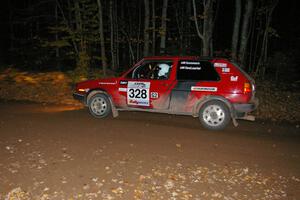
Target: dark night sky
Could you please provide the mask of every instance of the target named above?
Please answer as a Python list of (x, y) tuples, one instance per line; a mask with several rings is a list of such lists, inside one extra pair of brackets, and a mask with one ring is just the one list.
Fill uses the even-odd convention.
[[(277, 31), (280, 36), (280, 38), (274, 40), (272, 47), (274, 48), (274, 51), (281, 50), (288, 51), (292, 49), (296, 50), (299, 49), (300, 38), (299, 31), (299, 18), (298, 11), (297, 0), (283, 1), (285, 0), (279, 0), (279, 4), (276, 8), (274, 12), (273, 19), (273, 26)], [(234, 0), (222, 0), (220, 8), (219, 16), (215, 30), (217, 32), (216, 37), (214, 43), (217, 44), (221, 48), (230, 47), (232, 27), (234, 12)], [(0, 63), (4, 63), (7, 62), (9, 43), (9, 25), (8, 21), (9, 17), (9, 8), (8, 4), (9, 0), (2, 0), (0, 10), (0, 28), (1, 26), (0, 34)]]
[(0, 63), (4, 63), (8, 60), (6, 58), (8, 49), (9, 47), (9, 39), (8, 41), (9, 35), (9, 26), (8, 21), (9, 17), (8, 6), (8, 0), (3, 0), (5, 1), (1, 2), (2, 4), (0, 8)]
[[(299, 49), (300, 39), (300, 20), (299, 22), (300, 17), (298, 13), (298, 0), (291, 0), (287, 1), (283, 0), (279, 0), (279, 4), (277, 6), (274, 11), (272, 23), (272, 27), (276, 30), (280, 37), (273, 40), (273, 45), (274, 51), (282, 50), (283, 49), (287, 50), (292, 49)], [(231, 42), (231, 38), (234, 16), (234, 0), (223, 0), (221, 2), (218, 21), (217, 20), (217, 25), (215, 28), (215, 32), (217, 32), (217, 37), (215, 43), (221, 43), (221, 47), (225, 48), (226, 47), (230, 47)]]
[(278, 42), (275, 45), (275, 49), (279, 49), (283, 48), (288, 50), (289, 48), (299, 49), (300, 37), (300, 24), (299, 26), (300, 20), (299, 22), (300, 17), (298, 13), (299, 8), (298, 5), (299, 1), (295, 0), (286, 1), (282, 0), (279, 0), (279, 4), (276, 8), (275, 13), (274, 11), (273, 24), (274, 28), (278, 31), (280, 37)]

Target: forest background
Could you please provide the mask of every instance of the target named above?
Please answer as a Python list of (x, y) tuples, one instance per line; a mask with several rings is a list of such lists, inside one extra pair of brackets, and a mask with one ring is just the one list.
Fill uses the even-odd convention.
[[(29, 96), (30, 91), (24, 91), (24, 83), (33, 84), (31, 90), (38, 90), (36, 84), (42, 79), (51, 80), (52, 84), (58, 82), (60, 78), (49, 78), (51, 73), (60, 76), (62, 81), (71, 84), (80, 80), (100, 77), (115, 76), (126, 70), (143, 57), (159, 55), (188, 55), (226, 57), (236, 62), (257, 81), (258, 91), (261, 95), (260, 100), (264, 103), (260, 106), (269, 117), (274, 116), (274, 109), (283, 119), (286, 112), (299, 113), (299, 89), (300, 82), (299, 51), (299, 29), (297, 13), (297, 1), (268, 0), (120, 0), (6, 0), (2, 2), (0, 16), (1, 22), (0, 53), (1, 87), (0, 92), (1, 98), (23, 99), (21, 92)], [(38, 94), (28, 100), (35, 100), (49, 93), (51, 87), (47, 86), (47, 90), (40, 89)], [(41, 101), (47, 101), (45, 96)], [(68, 81), (61, 77), (67, 77)], [(293, 119), (297, 119), (294, 113)], [(277, 102), (268, 103), (273, 100)], [(290, 108), (286, 105), (290, 103)]]

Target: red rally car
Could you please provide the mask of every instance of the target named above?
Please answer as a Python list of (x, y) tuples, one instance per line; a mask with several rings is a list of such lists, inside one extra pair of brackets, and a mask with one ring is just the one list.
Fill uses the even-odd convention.
[(158, 57), (148, 57), (143, 59), (137, 63), (128, 71), (121, 76), (116, 78), (101, 79), (84, 81), (76, 84), (76, 90), (73, 94), (74, 98), (81, 101), (88, 107), (91, 114), (96, 117), (101, 118), (108, 116), (112, 113), (114, 117), (118, 116), (118, 111), (124, 110), (135, 111), (145, 111), (171, 114), (188, 115), (195, 117), (199, 117), (201, 123), (205, 128), (215, 130), (220, 130), (225, 128), (231, 120), (237, 125), (236, 119), (254, 119), (247, 114), (254, 110), (258, 104), (255, 95), (255, 88), (254, 81), (243, 71), (235, 64), (226, 59), (218, 58), (205, 58), (190, 56), (160, 56)]

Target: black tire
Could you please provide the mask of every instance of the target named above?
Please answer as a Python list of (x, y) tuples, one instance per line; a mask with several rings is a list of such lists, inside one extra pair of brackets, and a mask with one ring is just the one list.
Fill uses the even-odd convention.
[(88, 102), (88, 106), (90, 114), (97, 118), (102, 118), (106, 117), (110, 115), (112, 111), (111, 110), (111, 104), (108, 97), (104, 94), (96, 94), (90, 98)]
[(216, 100), (212, 100), (207, 102), (200, 108), (199, 113), (199, 119), (203, 127), (210, 130), (222, 130), (227, 126), (231, 119), (230, 111), (229, 110), (228, 106), (224, 103), (220, 101)]

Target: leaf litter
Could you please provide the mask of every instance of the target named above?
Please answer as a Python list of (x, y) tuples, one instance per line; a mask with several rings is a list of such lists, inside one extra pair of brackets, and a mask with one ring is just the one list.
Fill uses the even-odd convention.
[[(44, 180), (34, 179), (32, 186), (25, 188), (12, 184), (11, 190), (5, 194), (0, 193), (0, 199), (7, 200), (48, 199), (118, 199), (206, 199), (224, 199), (228, 200), (239, 199), (284, 199), (289, 198), (287, 191), (288, 185), (293, 184), (299, 184), (300, 180), (297, 176), (286, 177), (276, 173), (267, 174), (260, 172), (258, 168), (242, 167), (240, 163), (236, 163), (231, 166), (227, 166), (219, 165), (215, 163), (187, 165), (183, 163), (171, 163), (159, 162), (150, 164), (142, 160), (133, 160), (133, 156), (129, 154), (124, 154), (122, 159), (116, 160), (111, 160), (110, 164), (106, 163), (102, 169), (105, 175), (105, 177), (96, 174), (83, 184), (81, 189), (74, 189), (72, 193), (65, 194), (65, 191), (53, 190)], [(27, 160), (23, 163), (15, 160), (6, 165), (0, 165), (0, 167), (8, 170), (13, 176), (26, 167), (27, 170), (46, 170), (49, 162), (44, 153), (34, 149), (29, 152), (24, 154)], [(62, 148), (61, 153), (60, 162), (72, 162), (73, 157), (66, 148)], [(68, 175), (60, 176), (57, 184), (71, 186)], [(4, 147), (10, 155), (18, 153), (18, 147), (11, 144)], [(134, 162), (134, 169), (128, 167)], [(99, 156), (99, 148), (96, 154), (93, 156)], [(107, 159), (107, 155), (103, 155), (103, 159)], [(177, 149), (182, 146), (176, 145)], [(9, 152), (13, 149), (13, 153)]]

